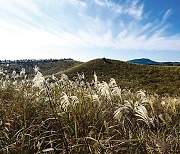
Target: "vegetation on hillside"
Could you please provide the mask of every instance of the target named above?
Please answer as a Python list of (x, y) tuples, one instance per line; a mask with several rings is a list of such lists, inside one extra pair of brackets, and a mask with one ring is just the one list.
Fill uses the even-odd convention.
[(41, 70), (41, 72), (45, 75), (51, 75), (51, 74), (59, 72), (71, 67), (75, 66), (76, 65), (81, 63), (72, 59), (45, 59), (43, 60), (18, 60), (12, 61), (8, 60), (0, 61), (0, 68), (2, 68), (5, 72), (6, 70), (9, 75), (14, 71), (17, 71), (15, 72), (19, 73), (23, 67), (26, 71), (26, 74), (30, 77), (32, 77), (34, 72), (33, 73), (33, 68), (37, 65)]
[(96, 72), (98, 76), (100, 81), (106, 80), (105, 81), (107, 82), (112, 76), (116, 80), (118, 85), (122, 88), (132, 89), (136, 90), (143, 89), (150, 92), (155, 93), (162, 95), (164, 95), (168, 94), (172, 96), (176, 96), (176, 95), (180, 96), (180, 67), (153, 66), (141, 65), (133, 64), (116, 60), (112, 60), (103, 58), (104, 59), (98, 59), (90, 61), (86, 63), (83, 63), (79, 65), (64, 71), (64, 73), (68, 75), (71, 79), (79, 73), (81, 74), (83, 72), (85, 76), (87, 81), (91, 81), (93, 76), (94, 72)]
[[(135, 92), (125, 89), (121, 89), (112, 77), (108, 82), (102, 81), (101, 83), (95, 73), (92, 83), (85, 82), (84, 74), (80, 75), (72, 81), (64, 74), (61, 75), (60, 79), (56, 78), (53, 74), (51, 78), (45, 79), (41, 72), (35, 66), (35, 77), (31, 80), (27, 79), (24, 69), (20, 73), (18, 77), (14, 74), (8, 77), (5, 72), (1, 72), (0, 89), (0, 153), (109, 153), (160, 153), (179, 153), (180, 145), (179, 135), (180, 131), (180, 98), (161, 97), (157, 95), (151, 95), (142, 90)], [(108, 68), (112, 65), (113, 61), (106, 61), (99, 60), (90, 62), (92, 68), (95, 68), (94, 62), (102, 64), (100, 70)], [(125, 66), (128, 71), (131, 64), (122, 63), (117, 61), (115, 64), (122, 65), (121, 72)], [(89, 67), (82, 65), (89, 71)], [(101, 74), (101, 80), (103, 80), (103, 75)], [(106, 71), (104, 76), (106, 79)], [(111, 67), (112, 70), (116, 68)]]

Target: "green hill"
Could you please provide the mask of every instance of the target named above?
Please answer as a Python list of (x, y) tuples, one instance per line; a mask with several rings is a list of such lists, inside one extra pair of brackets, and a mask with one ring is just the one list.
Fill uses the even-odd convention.
[(176, 66), (172, 67), (160, 66), (153, 66), (141, 65), (133, 64), (116, 60), (112, 60), (103, 58), (104, 59), (97, 59), (84, 63), (83, 63), (62, 72), (66, 74), (71, 78), (77, 75), (77, 73), (81, 73), (83, 72), (87, 81), (92, 81), (94, 72), (96, 72), (97, 76), (100, 81), (104, 80), (107, 81), (111, 78), (115, 78), (118, 84), (121, 88), (129, 88), (133, 90), (143, 89), (150, 92), (154, 92), (161, 95), (168, 94), (172, 96), (178, 95), (179, 97), (180, 93), (180, 67)]

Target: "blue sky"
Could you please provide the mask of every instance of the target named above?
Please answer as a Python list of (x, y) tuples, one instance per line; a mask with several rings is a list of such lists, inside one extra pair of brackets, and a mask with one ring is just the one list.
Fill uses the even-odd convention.
[(123, 60), (146, 57), (158, 61), (180, 61), (180, 1), (178, 0), (0, 0), (0, 47), (1, 59), (29, 59), (58, 58), (72, 58), (77, 60), (86, 61), (91, 59), (104, 57)]

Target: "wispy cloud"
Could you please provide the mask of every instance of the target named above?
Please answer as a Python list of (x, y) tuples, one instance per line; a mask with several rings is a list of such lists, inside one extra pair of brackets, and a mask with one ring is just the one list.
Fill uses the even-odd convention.
[[(90, 2), (87, 0), (56, 0), (52, 1), (48, 0), (29, 0), (25, 1), (13, 0), (0, 0), (0, 40), (1, 44), (0, 49), (4, 54), (4, 59), (11, 55), (23, 57), (24, 52), (27, 52), (26, 56), (35, 58), (36, 55), (47, 57), (53, 54), (55, 55), (61, 55), (64, 57), (70, 57), (69, 52), (88, 50), (105, 50), (109, 49), (113, 52), (119, 50), (147, 50), (162, 51), (166, 50), (173, 51), (180, 51), (180, 35), (172, 36), (166, 36), (164, 32), (168, 29), (168, 23), (165, 22), (172, 13), (172, 9), (167, 10), (162, 17), (160, 22), (155, 20), (151, 21), (145, 19), (146, 14), (144, 11), (144, 5), (137, 0), (133, 1), (128, 1), (124, 3), (116, 3), (109, 0), (94, 0)], [(103, 18), (106, 14), (111, 16), (113, 18)], [(101, 8), (102, 12), (99, 11)]]
[(111, 9), (117, 13), (122, 13), (122, 7), (119, 5), (113, 2), (106, 0), (94, 0), (94, 3), (102, 7), (107, 7)]
[(80, 8), (86, 8), (87, 6), (88, 5), (84, 2), (80, 0), (67, 0), (67, 2), (71, 2), (74, 6), (75, 5)]
[(139, 20), (142, 19), (143, 9), (144, 6), (142, 5), (144, 4), (138, 5), (138, 2), (140, 1), (136, 0), (134, 1), (133, 1), (131, 5), (129, 6), (131, 7), (126, 8), (125, 12), (126, 12), (130, 15)]
[(95, 3), (100, 6), (102, 7), (106, 7), (111, 9), (112, 10), (116, 13), (121, 14), (125, 14), (133, 17), (137, 19), (141, 19), (142, 18), (143, 8), (143, 4), (139, 5), (138, 2), (140, 1), (136, 0), (132, 1), (133, 2), (127, 1), (127, 3), (123, 4), (116, 3), (108, 0), (94, 0), (94, 4)]
[(168, 9), (165, 13), (163, 17), (162, 21), (166, 21), (168, 18), (172, 13), (172, 9)]

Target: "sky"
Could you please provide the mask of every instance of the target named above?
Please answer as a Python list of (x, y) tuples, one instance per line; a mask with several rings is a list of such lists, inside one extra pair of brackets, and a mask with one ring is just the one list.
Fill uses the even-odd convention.
[(57, 59), (66, 58), (71, 58), (82, 61), (87, 61), (96, 58), (103, 58), (103, 57), (122, 60), (124, 61), (137, 58), (149, 58), (158, 61), (180, 61), (180, 0), (0, 0), (0, 59), (4, 60), (5, 59), (11, 60), (20, 59), (46, 59), (53, 58)]

